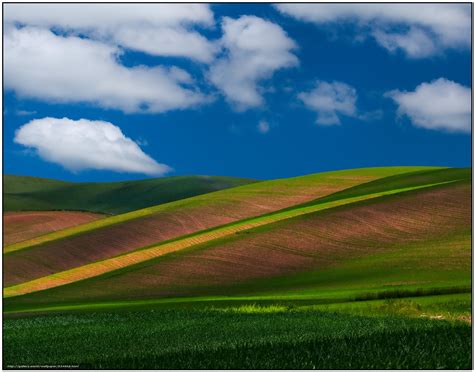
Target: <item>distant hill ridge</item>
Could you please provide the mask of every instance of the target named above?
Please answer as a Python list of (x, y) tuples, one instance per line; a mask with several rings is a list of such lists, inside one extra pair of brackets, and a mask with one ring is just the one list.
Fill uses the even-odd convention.
[(4, 175), (4, 211), (72, 210), (111, 214), (117, 214), (161, 204), (220, 190), (252, 183), (258, 181), (251, 179), (214, 176), (181, 176), (117, 182), (96, 182), (78, 183), (28, 176)]

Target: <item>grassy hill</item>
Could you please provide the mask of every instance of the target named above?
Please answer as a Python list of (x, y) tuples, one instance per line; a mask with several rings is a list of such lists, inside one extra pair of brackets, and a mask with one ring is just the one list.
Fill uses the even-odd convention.
[[(289, 179), (260, 182), (182, 200), (111, 217), (53, 233), (5, 247), (5, 267), (4, 276), (5, 284), (9, 286), (106, 259), (185, 235), (250, 218), (284, 208), (289, 208), (368, 181), (394, 176), (404, 173), (408, 174), (410, 179), (420, 173), (427, 174), (421, 180), (425, 183), (440, 182), (444, 178), (436, 176), (440, 170), (431, 168), (394, 167), (350, 170), (324, 173)], [(283, 217), (288, 218), (294, 212), (284, 212)], [(376, 194), (377, 189), (372, 186), (369, 194)], [(402, 185), (411, 187), (412, 183)]]
[(82, 211), (111, 214), (117, 214), (152, 206), (219, 190), (255, 182), (255, 180), (227, 177), (187, 176), (171, 177), (133, 181), (102, 183), (73, 183), (33, 177), (10, 175), (4, 175), (4, 211), (36, 211), (59, 210)]
[[(216, 295), (232, 292), (228, 285), (241, 295), (250, 284), (251, 292), (266, 291), (274, 286), (273, 280), (279, 280), (279, 289), (295, 281), (303, 286), (290, 288), (293, 295), (304, 288), (304, 284), (315, 284), (316, 278), (310, 275), (307, 283), (299, 277), (315, 270), (329, 270), (328, 278), (338, 269), (336, 263), (350, 264), (380, 256), (378, 265), (369, 267), (391, 279), (385, 283), (374, 279), (379, 285), (376, 289), (398, 283), (401, 288), (407, 287), (468, 286), (469, 280), (463, 259), (469, 255), (466, 245), (470, 238), (470, 170), (458, 169), (443, 169), (412, 172), (383, 178), (282, 210), (193, 233), (154, 245), (139, 247), (128, 252), (115, 252), (110, 258), (90, 260), (82, 266), (74, 256), (81, 257), (70, 241), (103, 230), (98, 229), (11, 252), (4, 257), (6, 268), (6, 283), (14, 283), (5, 289), (5, 296), (16, 296), (41, 291), (34, 301), (58, 303), (62, 301), (139, 299), (189, 295)], [(423, 276), (422, 262), (415, 272), (422, 277), (409, 280), (403, 276), (405, 271), (400, 267), (393, 278), (388, 275), (388, 268), (383, 267), (384, 255), (398, 255), (411, 254), (415, 263), (436, 245), (440, 244), (438, 256), (447, 248), (452, 255), (452, 261), (460, 265), (446, 274), (447, 267), (439, 260), (428, 261), (428, 267), (439, 266), (438, 281), (432, 282)], [(60, 248), (72, 258), (67, 264), (74, 262), (74, 266), (61, 271), (65, 262), (57, 260)], [(371, 290), (370, 283), (362, 283), (363, 292)], [(169, 264), (177, 258), (176, 268)], [(353, 269), (355, 273), (372, 271)], [(349, 289), (346, 282), (342, 282), (345, 290)], [(127, 229), (125, 222), (120, 228)], [(83, 248), (81, 254), (88, 254)], [(104, 234), (104, 239), (112, 234)], [(420, 256), (413, 254), (419, 250)], [(329, 283), (334, 286), (337, 281)], [(23, 269), (24, 273), (16, 274)]]
[(18, 194), (34, 192), (45, 191), (68, 185), (71, 183), (63, 181), (58, 180), (35, 177), (27, 176), (22, 176), (5, 174), (3, 176), (4, 188), (3, 190), (5, 194)]

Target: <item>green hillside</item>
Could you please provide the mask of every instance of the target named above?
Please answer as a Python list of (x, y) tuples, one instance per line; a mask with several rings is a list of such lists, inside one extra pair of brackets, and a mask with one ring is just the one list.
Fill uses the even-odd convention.
[[(300, 204), (312, 200), (325, 201), (324, 197), (336, 192), (362, 184), (371, 185), (366, 193), (350, 194), (351, 202), (381, 195), (385, 192), (397, 192), (402, 188), (423, 187), (432, 183), (447, 182), (463, 175), (457, 175), (455, 170), (451, 178), (444, 174), (451, 174), (452, 170), (440, 173), (441, 169), (418, 167), (386, 167), (336, 171), (278, 180), (260, 182), (202, 195), (114, 216), (100, 220), (54, 232), (4, 247), (4, 285), (10, 286), (110, 258), (146, 247), (152, 247), (172, 239), (181, 241), (171, 245), (169, 249), (181, 249), (183, 245), (195, 244), (195, 239), (179, 239), (190, 234), (197, 234), (199, 240), (215, 239), (216, 235), (229, 234), (251, 227), (346, 203), (343, 193), (333, 200), (326, 203)], [(406, 174), (397, 184), (391, 181), (395, 175)], [(382, 179), (392, 183), (386, 185), (377, 183), (373, 185), (373, 180)], [(164, 250), (159, 246), (156, 253), (161, 254)], [(418, 184), (413, 181), (404, 181), (418, 178)], [(199, 234), (207, 229), (211, 229), (208, 233)], [(263, 218), (251, 219), (258, 216)], [(229, 223), (234, 225), (226, 227)]]
[(9, 175), (4, 175), (4, 211), (60, 210), (75, 210), (111, 214), (117, 214), (174, 201), (198, 195), (255, 182), (255, 180), (227, 177), (193, 176), (183, 176), (120, 182), (100, 183), (72, 183), (54, 180), (23, 176)]
[[(238, 298), (273, 292), (279, 296), (304, 295), (344, 298), (392, 288), (399, 290), (436, 290), (440, 288), (455, 287), (462, 291), (471, 284), (465, 258), (469, 255), (470, 223), (470, 169), (446, 169), (410, 172), (373, 181), (294, 207), (182, 237), (69, 270), (5, 289), (5, 296), (19, 296), (7, 300), (7, 304), (51, 303), (91, 301), (143, 299), (190, 296), (211, 296), (234, 293)], [(42, 251), (41, 246), (5, 256), (7, 264), (18, 255)], [(38, 291), (43, 288), (52, 289), (22, 296), (18, 294)], [(68, 245), (68, 238), (62, 244)], [(444, 260), (448, 253), (450, 260)]]
[(70, 183), (63, 181), (52, 179), (43, 178), (27, 176), (22, 176), (5, 174), (3, 177), (3, 190), (4, 194), (13, 194), (32, 193), (40, 191), (45, 191), (65, 186), (70, 184)]

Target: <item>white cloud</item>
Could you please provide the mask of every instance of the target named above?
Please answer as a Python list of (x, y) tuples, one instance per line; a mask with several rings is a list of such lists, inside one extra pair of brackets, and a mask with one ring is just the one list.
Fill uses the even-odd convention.
[(378, 43), (392, 53), (400, 49), (404, 50), (407, 55), (411, 57), (420, 58), (427, 57), (437, 53), (437, 46), (429, 33), (421, 29), (415, 28), (411, 28), (405, 33), (392, 33), (374, 29), (373, 36)]
[(257, 129), (261, 134), (265, 134), (269, 132), (270, 130), (270, 126), (268, 122), (264, 120), (262, 120), (258, 123), (257, 128)]
[(358, 34), (355, 39), (365, 32), (371, 34), (380, 45), (392, 52), (401, 50), (408, 56), (414, 58), (420, 58), (438, 54), (447, 49), (453, 48), (469, 50), (471, 39), (471, 13), (469, 4), (277, 4), (277, 9), (282, 13), (303, 21), (319, 24), (340, 24), (344, 22), (350, 22), (358, 26)]
[(401, 91), (397, 90), (389, 92), (386, 95), (394, 100), (398, 105), (398, 115), (407, 115), (415, 126), (430, 129), (469, 133), (471, 130), (471, 89), (467, 87), (446, 79), (441, 78), (428, 83), (423, 83), (417, 86), (415, 90), (411, 92)]
[(217, 45), (211, 42), (197, 32), (184, 31), (178, 28), (165, 27), (161, 28), (147, 28), (143, 27), (139, 29), (130, 27), (124, 28), (119, 29), (114, 35), (115, 40), (120, 45), (127, 48), (141, 51), (151, 55), (172, 56), (181, 56), (190, 58), (202, 62), (211, 62), (218, 49)]
[(296, 48), (296, 44), (287, 35), (281, 27), (273, 23), (254, 16), (243, 16), (237, 19), (224, 17), (222, 24), (223, 34), (220, 45), (224, 50), (224, 54), (210, 67), (209, 78), (212, 83), (222, 91), (228, 101), (238, 110), (242, 110), (263, 105), (262, 94), (258, 85), (259, 81), (270, 78), (277, 69), (292, 67), (298, 65), (298, 59), (291, 51)]
[(322, 125), (335, 125), (340, 124), (340, 115), (351, 116), (357, 116), (357, 110), (356, 106), (357, 96), (357, 92), (353, 87), (341, 82), (333, 82), (317, 81), (314, 89), (308, 92), (299, 93), (298, 98), (303, 101), (306, 106), (311, 110), (317, 113), (316, 123)]
[(51, 4), (17, 3), (15, 4), (5, 4), (5, 21), (11, 22), (15, 21), (23, 23), (49, 27), (54, 25), (66, 28), (99, 29), (110, 29), (119, 27), (124, 24), (137, 24), (144, 23), (152, 25), (170, 25), (196, 23), (204, 25), (210, 25), (214, 23), (212, 12), (207, 4), (128, 4), (124, 3), (98, 4), (71, 4), (63, 3)]
[(168, 110), (189, 108), (205, 103), (208, 99), (191, 86), (193, 82), (189, 74), (175, 67), (154, 67), (140, 66), (128, 68), (120, 64), (117, 59), (121, 52), (118, 47), (91, 40), (73, 36), (59, 36), (48, 30), (32, 27), (8, 28), (4, 36), (4, 80), (5, 88), (13, 90), (19, 95), (48, 101), (69, 103), (86, 102), (105, 108), (113, 108), (129, 112), (163, 112)]
[(44, 160), (62, 165), (67, 169), (75, 172), (86, 169), (109, 170), (121, 172), (141, 173), (154, 176), (163, 175), (171, 170), (168, 166), (157, 162), (149, 156), (145, 154), (135, 142), (123, 134), (120, 128), (108, 122), (82, 119), (76, 121), (66, 118), (61, 119), (46, 117), (46, 118), (33, 120), (19, 128), (16, 132), (14, 141), (24, 146), (36, 149), (38, 155)]
[(210, 62), (217, 50), (213, 43), (192, 29), (197, 26), (208, 27), (214, 25), (213, 14), (208, 4), (6, 4), (4, 10), (4, 19), (7, 24), (17, 23), (45, 28), (56, 28), (69, 32), (86, 34), (90, 38), (113, 43), (128, 48), (159, 56), (173, 56), (190, 58), (203, 62)]

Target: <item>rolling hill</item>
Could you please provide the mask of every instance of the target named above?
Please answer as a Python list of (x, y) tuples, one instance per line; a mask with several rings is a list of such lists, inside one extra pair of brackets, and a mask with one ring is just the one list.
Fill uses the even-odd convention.
[[(369, 181), (408, 173), (414, 181), (419, 173), (424, 174), (423, 182), (439, 182), (439, 169), (427, 168), (393, 167), (330, 172), (288, 179), (260, 182), (156, 206), (103, 219), (4, 247), (4, 259), (5, 265), (4, 276), (5, 284), (9, 286), (106, 259), (188, 234), (271, 212), (284, 208), (292, 207)], [(349, 196), (357, 196), (357, 190)], [(432, 178), (425, 178), (433, 173)], [(370, 193), (378, 190), (371, 189)]]
[[(9, 309), (80, 306), (120, 306), (129, 301), (140, 302), (193, 301), (240, 299), (250, 300), (283, 298), (304, 299), (348, 299), (399, 291), (464, 292), (470, 287), (470, 200), (471, 180), (470, 169), (384, 168), (334, 172), (283, 180), (262, 182), (213, 193), (97, 221), (51, 234), (44, 242), (32, 241), (5, 252), (5, 306)], [(176, 229), (176, 220), (167, 227), (172, 233), (155, 233), (158, 226), (162, 226), (163, 217), (183, 219), (183, 211), (200, 222)], [(111, 246), (117, 247), (100, 256), (100, 252)]]
[(4, 208), (6, 212), (4, 220), (4, 245), (9, 245), (38, 237), (48, 233), (100, 219), (108, 215), (125, 212), (211, 192), (255, 182), (254, 180), (225, 177), (192, 176), (188, 177), (174, 177), (136, 181), (103, 183), (72, 183), (55, 180), (24, 176), (4, 175)]
[[(81, 368), (138, 369), (295, 369), (469, 369), (471, 365), (471, 169), (400, 167), (347, 170), (244, 185), (94, 220), (78, 222), (80, 218), (94, 218), (97, 214), (73, 211), (7, 212), (21, 235), (39, 228), (43, 235), (4, 246), (4, 344), (7, 351), (3, 363), (8, 369), (20, 365), (67, 365)], [(24, 224), (24, 212), (35, 216), (36, 223)], [(61, 223), (80, 223), (63, 229)]]
[(55, 211), (59, 210), (76, 211), (84, 211), (109, 214), (117, 214), (152, 206), (211, 192), (255, 182), (255, 180), (227, 177), (193, 176), (183, 176), (120, 182), (96, 183), (73, 183), (55, 180), (24, 176), (4, 175), (4, 211)]

